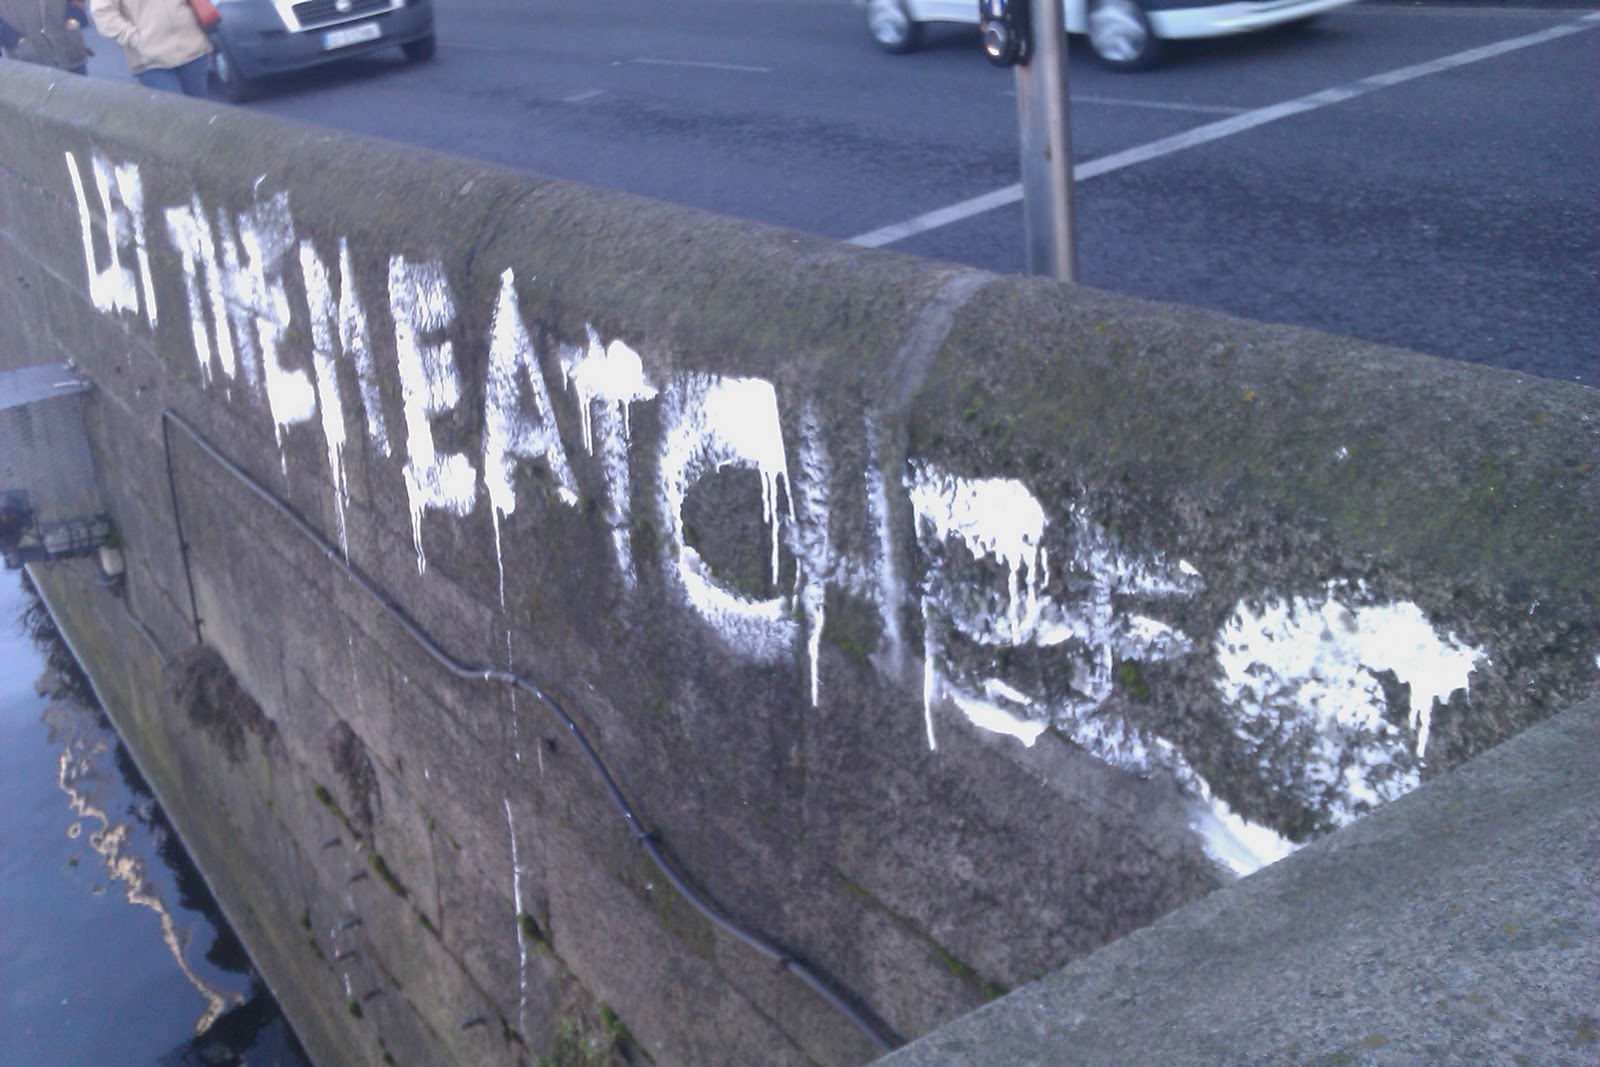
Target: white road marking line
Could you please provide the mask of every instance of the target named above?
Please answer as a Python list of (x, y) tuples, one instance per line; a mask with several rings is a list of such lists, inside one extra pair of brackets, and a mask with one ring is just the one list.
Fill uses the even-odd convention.
[[(1575, 34), (1600, 25), (1600, 12), (1594, 12), (1572, 22), (1422, 63), (1374, 75), (1345, 86), (1331, 88), (1292, 100), (1250, 111), (1075, 166), (1074, 180), (1081, 181), (1159, 158), (1399, 84)], [(1019, 183), (848, 239), (847, 243), (867, 247), (881, 247), (1021, 201), (1024, 195)]]
[[(1235, 115), (1247, 112), (1247, 108), (1234, 106), (1157, 101), (1073, 94), (1070, 99), (1073, 104), (1081, 103), (1105, 106), (1115, 106), (1175, 111)], [(1016, 95), (1015, 90), (1006, 90), (1002, 95), (1014, 99)]]
[(697, 61), (644, 58), (633, 58), (627, 62), (635, 64), (705, 69), (745, 73), (756, 73), (769, 74), (773, 72), (771, 68), (756, 66)]
[(605, 91), (598, 89), (589, 90), (577, 92), (563, 98), (563, 102), (575, 104), (587, 101), (603, 95)]

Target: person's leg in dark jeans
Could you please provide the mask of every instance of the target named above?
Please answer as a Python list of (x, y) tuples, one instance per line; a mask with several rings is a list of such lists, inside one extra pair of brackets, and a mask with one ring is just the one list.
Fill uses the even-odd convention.
[(167, 68), (150, 68), (136, 73), (137, 80), (146, 87), (160, 91), (181, 92), (182, 88), (175, 71)]
[(188, 96), (204, 99), (209, 97), (208, 75), (209, 69), (209, 55), (204, 55), (175, 68), (182, 90)]
[(203, 56), (174, 68), (153, 68), (139, 72), (136, 76), (141, 83), (150, 88), (170, 92), (180, 92), (186, 95), (204, 99), (209, 97), (208, 82), (209, 56)]

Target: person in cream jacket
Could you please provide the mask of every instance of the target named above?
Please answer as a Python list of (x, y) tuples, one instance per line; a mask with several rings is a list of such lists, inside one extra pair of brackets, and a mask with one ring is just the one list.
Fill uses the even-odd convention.
[(208, 66), (212, 45), (186, 0), (90, 0), (90, 13), (98, 32), (117, 41), (125, 53), (130, 73), (148, 87), (204, 98), (208, 95)]

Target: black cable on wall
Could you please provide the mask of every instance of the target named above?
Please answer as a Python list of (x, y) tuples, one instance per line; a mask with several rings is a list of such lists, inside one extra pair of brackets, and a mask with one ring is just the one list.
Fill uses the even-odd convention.
[(293, 526), (391, 616), (434, 661), (457, 678), (500, 684), (530, 693), (558, 719), (576, 741), (633, 836), (665, 878), (702, 917), (800, 981), (851, 1022), (882, 1052), (889, 1052), (905, 1043), (888, 1025), (794, 954), (729, 919), (679, 872), (658, 835), (644, 825), (608, 767), (575, 719), (553, 695), (532, 681), (510, 671), (468, 664), (448, 652), (435, 638), (424, 630), (380, 587), (292, 507), (219, 450), (198, 429), (171, 408), (162, 411), (162, 437), (171, 499), (189, 591), (196, 642), (202, 642), (201, 627), (178, 504), (168, 426), (180, 428), (200, 450)]

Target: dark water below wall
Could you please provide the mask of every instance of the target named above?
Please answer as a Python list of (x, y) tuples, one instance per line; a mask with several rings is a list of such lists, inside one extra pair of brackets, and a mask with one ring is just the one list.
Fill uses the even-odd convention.
[(183, 1067), (198, 1065), (310, 1067), (310, 1062), (247, 957), (25, 578), (16, 572), (0, 571), (0, 1064), (10, 1067)]

